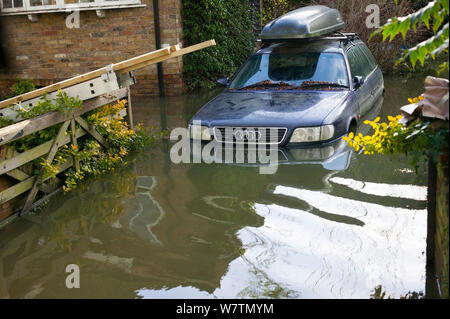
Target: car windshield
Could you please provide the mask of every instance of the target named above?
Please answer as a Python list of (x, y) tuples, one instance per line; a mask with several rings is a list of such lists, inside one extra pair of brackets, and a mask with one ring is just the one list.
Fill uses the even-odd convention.
[(316, 53), (305, 52), (296, 54), (282, 53), (270, 53), (251, 56), (232, 81), (230, 85), (230, 89), (235, 90), (254, 90), (271, 88), (276, 89), (329, 89), (333, 90), (338, 89), (348, 88), (349, 84), (346, 66), (343, 55), (336, 53)]

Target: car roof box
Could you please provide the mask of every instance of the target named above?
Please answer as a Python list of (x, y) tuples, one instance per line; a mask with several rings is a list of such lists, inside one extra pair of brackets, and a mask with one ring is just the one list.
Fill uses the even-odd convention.
[(345, 24), (339, 11), (322, 5), (318, 5), (314, 6), (309, 6), (294, 10), (272, 21), (265, 26), (260, 34), (261, 40), (266, 41), (273, 40), (277, 41), (301, 39), (305, 39), (318, 37), (332, 33), (342, 29)]

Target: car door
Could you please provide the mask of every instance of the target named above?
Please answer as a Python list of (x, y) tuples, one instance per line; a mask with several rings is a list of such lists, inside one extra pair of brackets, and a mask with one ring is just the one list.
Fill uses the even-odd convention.
[(370, 71), (370, 67), (362, 51), (358, 47), (357, 45), (354, 45), (347, 50), (347, 58), (349, 63), (352, 79), (353, 80), (357, 76), (361, 76), (365, 82), (358, 88), (354, 88), (354, 92), (359, 105), (359, 114), (364, 115), (372, 106), (374, 102), (374, 96), (371, 95), (371, 85), (369, 80)]
[(374, 97), (375, 101), (383, 95), (384, 85), (383, 76), (381, 71), (378, 66), (374, 57), (367, 46), (363, 43), (359, 43), (358, 46), (364, 54), (370, 67), (370, 72), (368, 81), (370, 82), (371, 89), (371, 93)]

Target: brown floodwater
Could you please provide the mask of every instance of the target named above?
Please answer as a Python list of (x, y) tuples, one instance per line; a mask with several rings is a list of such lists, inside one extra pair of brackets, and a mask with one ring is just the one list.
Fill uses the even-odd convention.
[[(376, 286), (381, 285), (388, 295), (397, 298), (411, 291), (424, 292), (426, 276), (426, 174), (424, 168), (416, 173), (404, 156), (361, 156), (341, 144), (330, 148), (305, 150), (284, 155), (285, 160), (273, 175), (262, 175), (256, 166), (217, 164), (174, 164), (170, 159), (171, 141), (165, 140), (156, 143), (142, 154), (132, 157), (127, 165), (108, 175), (86, 184), (67, 194), (57, 194), (35, 213), (38, 218), (19, 220), (0, 232), (0, 298), (368, 298)], [(133, 101), (135, 122), (170, 128), (185, 127), (191, 116), (206, 102), (221, 91), (217, 89), (184, 96), (160, 99), (154, 98)], [(386, 78), (386, 97), (380, 113), (382, 117), (399, 114), (399, 107), (407, 103), (407, 98), (420, 95), (424, 78), (414, 78), (404, 81), (398, 78)], [(80, 268), (80, 289), (66, 288), (66, 267), (74, 263)]]

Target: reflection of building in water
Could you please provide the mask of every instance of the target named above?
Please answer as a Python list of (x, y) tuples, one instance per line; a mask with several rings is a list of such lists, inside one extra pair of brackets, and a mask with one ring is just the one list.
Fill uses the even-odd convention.
[(153, 244), (163, 245), (157, 238), (156, 235), (152, 232), (151, 228), (159, 223), (165, 214), (163, 209), (153, 197), (151, 193), (158, 183), (154, 176), (138, 176), (135, 191), (135, 199), (131, 198), (128, 198), (125, 203), (130, 212), (121, 217), (119, 221), (121, 224), (126, 223), (129, 229), (138, 235), (142, 239), (149, 241)]

